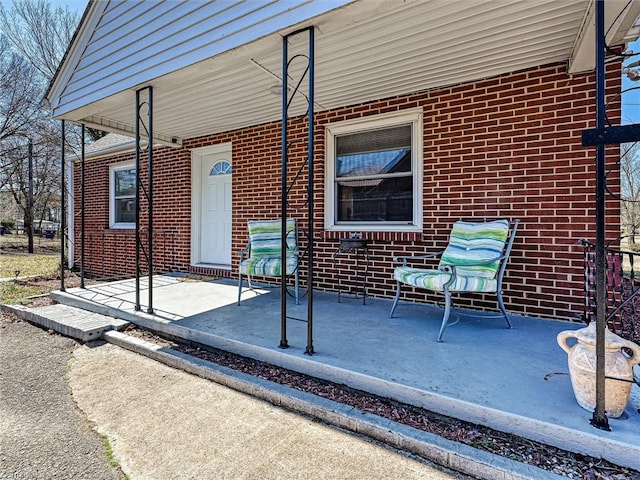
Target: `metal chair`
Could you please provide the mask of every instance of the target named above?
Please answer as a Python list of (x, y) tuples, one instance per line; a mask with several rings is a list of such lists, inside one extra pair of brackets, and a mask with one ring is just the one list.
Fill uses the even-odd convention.
[[(425, 289), (443, 294), (445, 300), (444, 313), (437, 341), (441, 343), (443, 334), (448, 324), (452, 304), (451, 293), (496, 293), (499, 308), (507, 323), (508, 328), (512, 328), (502, 297), (502, 281), (520, 219), (510, 220), (498, 220), (487, 222), (476, 222), (458, 221), (453, 224), (448, 246), (443, 251), (421, 256), (395, 257), (393, 261), (401, 261), (402, 265), (394, 269), (394, 277), (397, 283), (397, 292), (389, 316), (392, 317), (399, 301), (402, 284)], [(437, 269), (416, 268), (408, 266), (410, 260), (420, 260), (441, 257)]]
[[(246, 248), (238, 252), (239, 259), (238, 288), (238, 305), (240, 305), (243, 283), (243, 276), (247, 277), (249, 289), (253, 290), (251, 283), (251, 276), (273, 276), (280, 277), (283, 265), (281, 252), (282, 248), (282, 222), (279, 218), (274, 220), (264, 220), (248, 221), (249, 240)], [(285, 265), (286, 275), (294, 275), (295, 286), (294, 293), (296, 304), (299, 304), (299, 256), (297, 223), (295, 219), (287, 219), (285, 236), (286, 240)]]

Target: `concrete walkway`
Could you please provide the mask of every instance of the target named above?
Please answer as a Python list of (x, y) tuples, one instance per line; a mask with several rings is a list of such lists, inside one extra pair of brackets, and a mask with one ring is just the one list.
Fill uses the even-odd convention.
[(349, 434), (290, 412), (223, 386), (172, 368), (110, 344), (94, 344), (75, 349), (69, 381), (77, 404), (97, 426), (99, 432), (108, 436), (111, 441), (115, 457), (132, 480), (196, 479), (451, 479), (464, 477), (439, 471), (426, 464)]

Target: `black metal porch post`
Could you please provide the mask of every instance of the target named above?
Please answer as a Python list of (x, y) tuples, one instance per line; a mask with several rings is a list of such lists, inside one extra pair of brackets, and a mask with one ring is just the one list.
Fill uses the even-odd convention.
[(81, 132), (81, 186), (80, 184), (81, 193), (80, 206), (81, 204), (80, 231), (80, 245), (81, 249), (80, 256), (80, 288), (85, 288), (85, 129), (85, 125), (82, 123)]
[(34, 252), (34, 195), (33, 176), (33, 142), (31, 137), (27, 137), (28, 143), (27, 168), (28, 166), (26, 213), (26, 222), (25, 229), (27, 233), (28, 241), (28, 253), (33, 254)]
[[(136, 123), (135, 127), (136, 147), (136, 237), (136, 311), (141, 310), (140, 301), (140, 257), (141, 251), (146, 254), (148, 274), (148, 300), (147, 313), (153, 314), (153, 126), (152, 122), (153, 116), (153, 107), (152, 103), (153, 89), (150, 85), (136, 91)], [(141, 195), (141, 189), (147, 202), (147, 248), (145, 253), (142, 245), (140, 205)], [(140, 172), (142, 147), (141, 136), (141, 128), (145, 132), (147, 143), (147, 187), (146, 190), (141, 182)], [(143, 118), (142, 111), (145, 106), (147, 110), (146, 115), (146, 122)], [(146, 100), (142, 100), (141, 91), (147, 91)]]
[(66, 197), (65, 193), (66, 189), (66, 183), (65, 179), (66, 175), (65, 149), (66, 139), (66, 124), (64, 119), (61, 122), (61, 207), (60, 230), (61, 253), (60, 258), (60, 290), (65, 292), (65, 253), (66, 233), (65, 235), (66, 227)]
[(135, 307), (135, 311), (141, 311), (140, 300), (140, 198), (140, 137), (140, 90), (136, 90), (135, 96), (136, 106), (135, 139), (135, 181), (136, 189), (135, 224)]
[[(287, 174), (288, 166), (288, 151), (290, 144), (288, 137), (288, 130), (289, 110), (295, 98), (304, 98), (307, 103), (307, 111), (299, 117), (299, 121), (306, 117), (308, 125), (307, 150), (306, 166), (308, 171), (307, 194), (306, 204), (308, 221), (307, 256), (307, 319), (296, 319), (307, 323), (307, 343), (305, 353), (309, 355), (314, 354), (313, 339), (313, 302), (314, 268), (314, 175), (313, 167), (314, 151), (314, 27), (310, 26), (291, 33), (283, 37), (282, 65), (282, 133), (281, 202), (282, 232), (286, 232), (286, 224), (288, 204), (288, 195), (300, 174), (304, 165), (294, 177), (293, 184), (288, 186)], [(287, 334), (286, 287), (286, 272), (283, 264), (281, 275), (281, 335), (280, 348), (288, 348)], [(290, 60), (289, 56), (288, 43), (290, 37), (301, 34), (308, 33), (308, 54), (294, 54)], [(289, 92), (290, 64), (297, 58), (304, 58), (308, 63), (293, 85), (291, 93)], [(281, 251), (285, 253), (287, 244), (286, 236), (282, 235)], [(306, 76), (307, 90), (306, 94), (299, 90)]]
[(283, 39), (282, 62), (282, 92), (281, 96), (282, 100), (281, 153), (281, 243), (282, 260), (281, 277), (281, 336), (279, 348), (288, 348), (287, 331), (286, 284), (287, 286), (286, 271), (286, 261), (285, 254), (287, 246), (286, 232), (287, 224), (287, 173), (288, 141), (287, 139), (288, 105), (288, 41), (286, 35)]
[(147, 226), (148, 270), (148, 304), (147, 313), (152, 314), (154, 310), (153, 307), (153, 219), (153, 125), (153, 91), (151, 85), (148, 88), (148, 97), (147, 102), (148, 106), (147, 129), (147, 170), (148, 174), (147, 195), (148, 222)]
[[(596, 146), (596, 248), (595, 253), (596, 275), (596, 404), (591, 421), (594, 427), (605, 430), (610, 430), (605, 410), (605, 359), (606, 297), (605, 274), (606, 267), (605, 260), (605, 188), (606, 184), (605, 167), (605, 146), (602, 142)], [(596, 130), (604, 131), (606, 119), (605, 78), (605, 44), (604, 19), (604, 0), (596, 0), (596, 9), (595, 13), (596, 29)]]
[(313, 336), (313, 297), (314, 275), (314, 164), (314, 66), (314, 27), (309, 27), (309, 53), (308, 104), (308, 146), (307, 150), (308, 168), (308, 218), (309, 228), (308, 251), (308, 259), (307, 263), (308, 267), (307, 290), (307, 344), (305, 353), (309, 355), (314, 355)]

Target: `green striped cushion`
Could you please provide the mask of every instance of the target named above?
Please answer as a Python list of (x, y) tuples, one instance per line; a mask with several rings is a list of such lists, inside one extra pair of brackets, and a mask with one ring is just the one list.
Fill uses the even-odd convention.
[[(250, 248), (250, 257), (258, 256), (279, 257), (281, 254), (281, 219), (276, 220), (270, 220), (248, 221)], [(295, 219), (287, 219), (287, 253), (292, 253), (297, 249), (296, 240), (296, 223)]]
[[(394, 278), (402, 283), (413, 286), (428, 289), (434, 291), (443, 291), (444, 284), (450, 280), (451, 275), (438, 270), (421, 269), (402, 266), (394, 269)], [(456, 292), (460, 292), (464, 291), (475, 292), (495, 293), (497, 290), (497, 280), (494, 278), (487, 278), (476, 276), (470, 276), (456, 275), (454, 282), (449, 288), (449, 291)]]
[(449, 243), (440, 260), (440, 265), (456, 265), (457, 275), (468, 276), (473, 276), (485, 278), (495, 278), (500, 264), (499, 261), (480, 266), (475, 264), (487, 261), (501, 256), (507, 239), (509, 224), (509, 220), (497, 220), (492, 222), (478, 223), (459, 221), (455, 222), (451, 231)]
[[(240, 264), (240, 273), (244, 275), (250, 275), (277, 276), (281, 275), (282, 262), (280, 257), (275, 257), (262, 256), (258, 257), (253, 257), (243, 260)], [(297, 256), (286, 256), (286, 274), (290, 275), (294, 273), (297, 266)]]

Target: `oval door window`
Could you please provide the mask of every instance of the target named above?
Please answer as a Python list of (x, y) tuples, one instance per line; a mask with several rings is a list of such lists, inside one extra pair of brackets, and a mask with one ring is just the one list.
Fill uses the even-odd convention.
[(231, 174), (232, 172), (232, 166), (230, 162), (225, 160), (220, 160), (214, 164), (210, 172), (210, 176), (222, 175)]

